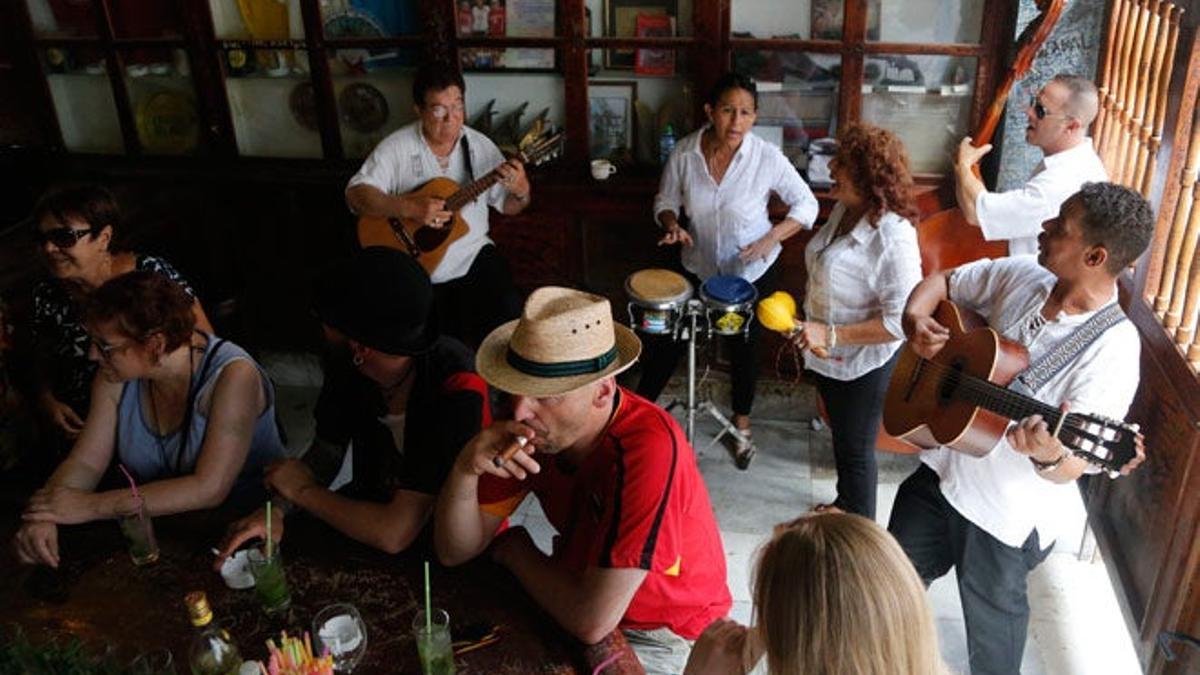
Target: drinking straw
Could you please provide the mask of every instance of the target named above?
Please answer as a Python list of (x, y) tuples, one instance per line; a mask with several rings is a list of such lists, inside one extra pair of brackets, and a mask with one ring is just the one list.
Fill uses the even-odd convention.
[(426, 632), (427, 638), (432, 634), (431, 615), (430, 580), (429, 562), (426, 560), (424, 564), (425, 596), (425, 606)]
[(271, 501), (269, 498), (266, 504), (266, 550), (265, 556), (268, 563), (271, 559), (272, 537), (272, 508)]
[(131, 493), (134, 500), (138, 507), (138, 515), (140, 521), (143, 517), (143, 508), (142, 510), (143, 499), (138, 490), (135, 480), (122, 463), (118, 463), (118, 467), (128, 480), (131, 489)]

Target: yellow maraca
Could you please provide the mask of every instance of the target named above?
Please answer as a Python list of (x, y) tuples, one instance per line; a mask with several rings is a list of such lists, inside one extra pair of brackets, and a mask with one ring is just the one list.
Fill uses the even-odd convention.
[[(761, 324), (771, 330), (777, 331), (790, 341), (798, 331), (803, 330), (795, 325), (795, 321), (797, 306), (791, 295), (784, 291), (776, 291), (759, 302), (756, 309), (756, 317)], [(828, 351), (823, 348), (815, 348), (810, 350), (815, 355), (822, 358), (828, 358)]]

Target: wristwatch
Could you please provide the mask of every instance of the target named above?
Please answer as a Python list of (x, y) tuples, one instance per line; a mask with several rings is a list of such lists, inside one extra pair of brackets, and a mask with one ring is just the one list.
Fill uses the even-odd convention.
[(1071, 454), (1068, 450), (1063, 449), (1060, 454), (1055, 460), (1048, 462), (1043, 462), (1032, 456), (1028, 457), (1038, 473), (1049, 473), (1059, 468)]

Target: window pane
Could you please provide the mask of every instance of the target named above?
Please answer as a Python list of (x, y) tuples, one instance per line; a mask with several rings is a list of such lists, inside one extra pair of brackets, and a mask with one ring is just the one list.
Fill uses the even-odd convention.
[(557, 74), (471, 73), (465, 75), (467, 124), (491, 138), (503, 151), (510, 154), (515, 152), (518, 143), (530, 130), (535, 121), (544, 116), (543, 129), (547, 125), (560, 129), (564, 119), (564, 87), (562, 77)]
[[(629, 50), (628, 58), (634, 69), (624, 69), (626, 56), (622, 50), (590, 50), (589, 57), (593, 75), (588, 84), (590, 155), (594, 158), (609, 158), (615, 161), (657, 164), (660, 160), (660, 142), (669, 125), (676, 142), (698, 126), (693, 114), (695, 94), (688, 72), (685, 50)], [(610, 59), (607, 68), (603, 66), (605, 58)]]
[(179, 35), (179, 20), (176, 8), (176, 3), (163, 0), (109, 0), (112, 16), (114, 34), (119, 38), (153, 38)]
[(385, 37), (415, 34), (421, 32), (416, 0), (323, 0), (320, 4), (325, 37), (330, 39), (360, 37)]
[(839, 93), (840, 55), (754, 50), (734, 53), (735, 68), (754, 77), (758, 87), (758, 116), (754, 130), (756, 134), (777, 145), (807, 179), (811, 142), (831, 135), (836, 122)]
[(230, 48), (225, 51), (226, 85), (239, 153), (250, 156), (296, 157), (321, 157), (322, 151), (317, 116), (315, 93), (308, 74), (307, 50), (285, 50)]
[(299, 0), (209, 0), (216, 38), (222, 39), (253, 39), (258, 40), (303, 39), (304, 32)]
[(950, 171), (952, 152), (962, 138), (970, 132), (967, 127), (975, 82), (976, 59), (944, 56), (896, 56), (868, 57), (863, 88), (863, 120), (888, 128), (897, 133), (906, 145), (914, 172), (942, 174)]
[(35, 33), (40, 36), (96, 36), (96, 18), (93, 10), (94, 4), (92, 0), (26, 0)]
[(526, 37), (551, 37), (555, 35), (556, 11), (554, 0), (455, 0), (456, 33), (460, 36)]
[(591, 27), (589, 33), (593, 36), (616, 37), (657, 36), (692, 36), (692, 0), (584, 0)]
[(781, 11), (779, 0), (733, 0), (731, 4), (731, 17), (732, 29), (735, 37), (811, 39), (841, 40), (843, 32), (844, 0), (801, 0), (788, 5), (787, 11)]
[(193, 153), (197, 147), (200, 136), (200, 120), (196, 106), (194, 89), (186, 54), (183, 50), (137, 49), (122, 54), (126, 65), (126, 82), (141, 147), (144, 153), (178, 155)]
[(868, 25), (876, 27), (875, 32), (868, 31), (868, 39), (889, 42), (922, 43), (980, 43), (984, 0), (906, 0), (902, 2), (886, 2), (881, 5), (879, 0), (868, 0)]
[(415, 119), (411, 94), (413, 75), (420, 56), (413, 50), (389, 50), (388, 55), (376, 54), (374, 59), (368, 58), (366, 69), (353, 65), (364, 62), (356, 58), (347, 58), (347, 53), (361, 50), (340, 50), (330, 61), (344, 152), (348, 157), (364, 157), (388, 134)]
[(65, 146), (69, 151), (114, 154), (120, 154), (125, 151), (111, 86), (105, 61), (94, 51), (51, 49), (43, 53), (43, 64)]

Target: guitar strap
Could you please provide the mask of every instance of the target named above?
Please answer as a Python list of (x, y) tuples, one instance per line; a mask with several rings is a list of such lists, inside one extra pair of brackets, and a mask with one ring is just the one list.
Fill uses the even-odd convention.
[(465, 167), (468, 174), (468, 183), (474, 182), (475, 179), (469, 146), (468, 138), (466, 130), (464, 128), (460, 144), (462, 148)]
[(1115, 302), (1097, 312), (1089, 319), (1013, 379), (1008, 388), (1032, 396), (1104, 333), (1113, 326), (1127, 319), (1119, 304)]

